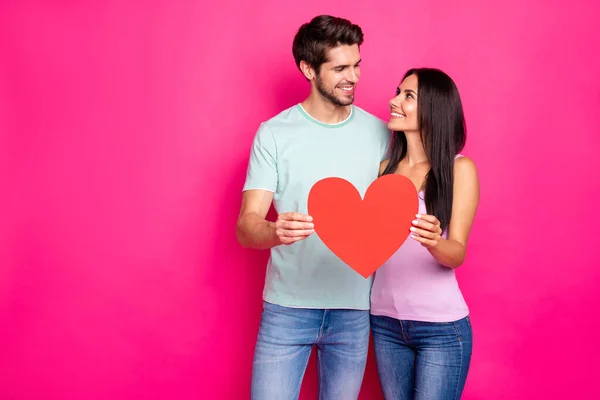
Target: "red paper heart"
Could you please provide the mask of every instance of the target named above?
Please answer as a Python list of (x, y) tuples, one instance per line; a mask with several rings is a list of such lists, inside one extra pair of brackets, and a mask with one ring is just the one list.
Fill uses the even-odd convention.
[(315, 231), (326, 246), (344, 262), (364, 277), (367, 278), (395, 253), (408, 237), (411, 223), (418, 211), (418, 198), (415, 186), (407, 177), (396, 174), (382, 176), (374, 181), (366, 190), (364, 201), (355, 187), (345, 179), (333, 177), (320, 180), (312, 186), (308, 199), (308, 212), (313, 218)]

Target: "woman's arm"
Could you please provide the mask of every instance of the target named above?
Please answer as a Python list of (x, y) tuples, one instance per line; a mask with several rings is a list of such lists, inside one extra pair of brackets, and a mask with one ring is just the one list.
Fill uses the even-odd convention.
[(450, 268), (458, 268), (465, 260), (467, 243), (469, 235), (479, 202), (479, 184), (476, 167), (473, 161), (466, 157), (458, 157), (455, 162), (452, 214), (448, 229), (448, 239), (442, 238), (438, 220), (435, 216), (423, 215), (414, 220), (412, 231), (418, 235), (412, 237), (426, 247), (435, 259), (441, 264)]

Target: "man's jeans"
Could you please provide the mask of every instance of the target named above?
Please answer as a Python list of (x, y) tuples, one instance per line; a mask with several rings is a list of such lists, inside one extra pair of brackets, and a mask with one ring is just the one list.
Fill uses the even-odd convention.
[(363, 379), (367, 357), (370, 328), (369, 311), (340, 309), (304, 309), (284, 307), (265, 302), (264, 306), (255, 350), (252, 375), (251, 400), (290, 400), (298, 398), (302, 381), (313, 345), (317, 347), (317, 362), (320, 400), (352, 400), (358, 398)]

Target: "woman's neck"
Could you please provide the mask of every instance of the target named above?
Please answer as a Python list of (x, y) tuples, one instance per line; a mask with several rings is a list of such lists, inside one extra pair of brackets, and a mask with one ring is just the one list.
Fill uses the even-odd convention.
[(421, 139), (420, 133), (418, 132), (405, 132), (407, 143), (407, 148), (406, 155), (404, 159), (407, 164), (411, 167), (419, 164), (426, 163), (430, 163), (428, 158)]

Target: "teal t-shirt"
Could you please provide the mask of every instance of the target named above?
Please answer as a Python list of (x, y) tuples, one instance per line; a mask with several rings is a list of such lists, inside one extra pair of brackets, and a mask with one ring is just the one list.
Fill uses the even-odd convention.
[[(252, 145), (244, 190), (259, 189), (274, 192), (274, 207), (278, 213), (293, 212), (308, 214), (307, 206), (309, 190), (320, 179), (328, 177), (341, 177), (352, 183), (363, 197), (368, 187), (378, 176), (380, 162), (385, 158), (391, 135), (384, 122), (373, 115), (356, 106), (352, 105), (350, 115), (342, 122), (335, 124), (325, 124), (312, 117), (298, 104), (260, 124)], [(283, 306), (305, 308), (339, 308), (369, 310), (372, 278), (366, 279), (348, 266), (326, 247), (316, 233), (305, 239), (290, 245), (281, 245), (271, 248), (267, 269), (263, 297), (265, 301)]]

